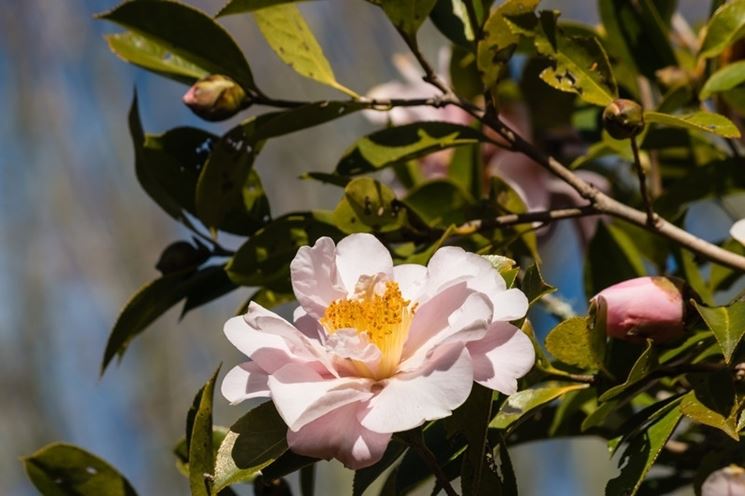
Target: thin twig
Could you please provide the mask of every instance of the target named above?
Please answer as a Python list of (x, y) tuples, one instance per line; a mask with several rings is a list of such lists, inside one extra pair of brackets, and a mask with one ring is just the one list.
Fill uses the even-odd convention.
[(641, 163), (639, 150), (636, 136), (632, 136), (630, 139), (634, 160), (634, 167), (638, 177), (641, 195), (644, 208), (647, 214), (647, 225), (652, 228), (654, 228), (656, 224), (656, 216), (653, 209), (646, 182), (646, 175)]
[(489, 219), (477, 220), (469, 221), (454, 229), (454, 234), (461, 235), (468, 235), (486, 229), (538, 222), (548, 223), (558, 220), (598, 215), (601, 214), (594, 206), (590, 205), (580, 207), (508, 214)]
[(419, 48), (415, 37), (410, 37), (402, 33), (401, 33), (404, 40), (419, 64), (425, 73), (423, 80), (437, 88), (445, 95), (452, 95), (453, 93), (445, 82), (441, 80), (437, 73), (422, 54)]

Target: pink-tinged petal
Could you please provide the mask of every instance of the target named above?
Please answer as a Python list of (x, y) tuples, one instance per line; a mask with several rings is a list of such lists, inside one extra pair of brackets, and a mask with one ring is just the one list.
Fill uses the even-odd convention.
[(302, 306), (298, 306), (293, 313), (293, 322), (295, 327), (303, 334), (310, 339), (317, 341), (322, 344), (325, 342), (325, 332), (319, 321), (308, 314)]
[(706, 478), (701, 487), (701, 496), (745, 496), (745, 469), (739, 466), (733, 464), (713, 472)]
[(533, 366), (535, 359), (535, 354), (533, 346), (528, 336), (515, 326), (504, 322), (495, 322), (488, 329), (485, 337), (480, 340), (467, 343), (467, 348), (472, 358), (474, 379), (478, 383), (507, 395), (515, 393), (517, 389), (517, 379), (525, 375)]
[(290, 429), (297, 430), (312, 421), (339, 407), (358, 401), (365, 401), (371, 397), (370, 387), (372, 383), (371, 379), (350, 378), (325, 378), (309, 367), (296, 363), (290, 363), (277, 370), (269, 376), (268, 383), (272, 399), (278, 411)]
[(367, 333), (360, 333), (353, 329), (340, 329), (329, 336), (326, 341), (326, 350), (341, 358), (350, 359), (368, 364), (376, 363), (381, 358), (381, 353), (378, 347), (370, 341)]
[(496, 294), (492, 301), (494, 307), (492, 321), (510, 321), (519, 319), (525, 316), (528, 310), (529, 304), (527, 297), (521, 290), (514, 288)]
[(290, 265), (290, 270), (293, 290), (298, 301), (309, 315), (317, 319), (321, 318), (327, 306), (334, 300), (346, 296), (346, 292), (337, 272), (336, 257), (336, 248), (333, 241), (327, 237), (320, 237), (312, 247), (306, 246), (300, 248)]
[(372, 465), (381, 459), (391, 437), (391, 433), (379, 433), (371, 431), (362, 426), (357, 418), (359, 409), (364, 407), (364, 403), (354, 403), (340, 407), (307, 424), (297, 431), (288, 430), (287, 439), (288, 445), (293, 452), (307, 456), (326, 459), (337, 458), (348, 468), (356, 470)]
[(347, 236), (339, 242), (336, 248), (336, 268), (348, 294), (354, 294), (360, 276), (374, 276), (380, 273), (390, 275), (393, 267), (391, 255), (384, 245), (373, 235), (365, 233), (360, 233)]
[(445, 288), (465, 280), (469, 288), (486, 294), (496, 306), (498, 294), (506, 289), (506, 284), (501, 276), (486, 259), (476, 254), (467, 252), (459, 247), (443, 247), (436, 251), (428, 265), (429, 279), (427, 285), (427, 294), (433, 295)]
[(427, 283), (428, 277), (428, 272), (426, 266), (415, 264), (401, 264), (393, 267), (393, 280), (397, 282), (400, 290), (404, 299), (411, 301), (415, 301), (418, 297), (420, 293)]
[[(447, 342), (458, 342), (462, 344), (469, 341), (481, 339), (485, 335), (487, 328), (491, 322), (492, 308), (490, 300), (484, 295), (480, 293), (470, 293), (462, 304), (453, 311), (446, 317), (447, 323), (444, 327), (434, 332), (427, 333), (426, 340), (418, 344), (417, 348), (413, 348), (414, 342), (411, 348), (406, 348), (398, 370), (407, 372), (420, 368), (435, 348)], [(430, 329), (429, 325), (424, 314), (417, 326), (423, 329)], [(431, 307), (433, 302), (439, 303), (435, 297), (426, 304)], [(446, 308), (445, 301), (441, 306)], [(433, 328), (438, 328), (439, 324)], [(426, 333), (418, 333), (422, 335)]]
[(363, 426), (373, 431), (383, 433), (405, 431), (418, 426), (427, 421), (445, 417), (464, 402), (470, 393), (473, 382), (473, 371), (469, 354), (461, 343), (451, 343), (437, 348), (419, 370), (409, 373), (398, 374), (382, 382), (382, 390), (368, 402), (368, 407), (362, 414), (360, 419)]
[(267, 381), (269, 376), (254, 362), (250, 361), (241, 364), (230, 370), (225, 376), (221, 385), (221, 394), (233, 405), (237, 404), (245, 400), (260, 397), (270, 397), (270, 392)]

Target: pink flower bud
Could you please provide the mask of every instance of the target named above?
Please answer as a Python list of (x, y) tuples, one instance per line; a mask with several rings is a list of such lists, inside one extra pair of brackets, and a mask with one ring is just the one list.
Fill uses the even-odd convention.
[(228, 119), (241, 110), (247, 108), (250, 103), (244, 90), (234, 81), (226, 76), (218, 75), (211, 75), (198, 80), (181, 99), (195, 114), (208, 121), (218, 121)]
[(701, 489), (701, 496), (745, 496), (745, 469), (736, 465), (730, 465), (730, 466), (720, 469), (710, 474), (704, 482)]
[(596, 308), (596, 315), (599, 322), (604, 319), (607, 336), (633, 342), (644, 342), (648, 337), (656, 342), (666, 342), (680, 337), (684, 331), (684, 299), (680, 284), (669, 277), (642, 277), (629, 280), (616, 284), (605, 289), (592, 298), (591, 302)]

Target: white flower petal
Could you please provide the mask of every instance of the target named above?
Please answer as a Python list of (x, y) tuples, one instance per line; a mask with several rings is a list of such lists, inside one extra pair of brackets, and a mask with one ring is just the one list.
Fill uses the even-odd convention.
[(467, 348), (473, 361), (474, 380), (487, 387), (508, 395), (515, 393), (517, 389), (517, 379), (525, 375), (533, 366), (535, 359), (535, 352), (529, 337), (516, 327), (510, 324), (502, 322), (495, 322), (489, 328), (484, 338), (467, 343)]
[(225, 376), (221, 385), (221, 394), (233, 405), (237, 404), (245, 400), (260, 397), (267, 397), (271, 395), (267, 384), (268, 376), (255, 362), (249, 361), (241, 364), (231, 369)]
[(358, 233), (346, 237), (337, 244), (336, 251), (336, 268), (348, 294), (354, 294), (358, 280), (362, 275), (373, 276), (382, 273), (389, 275), (392, 273), (393, 264), (391, 256), (388, 250), (375, 236), (365, 233)]
[(461, 343), (452, 343), (438, 348), (421, 368), (415, 372), (399, 374), (384, 381), (382, 390), (368, 402), (368, 408), (360, 418), (362, 425), (370, 430), (381, 433), (405, 431), (418, 426), (427, 421), (445, 417), (465, 401), (469, 394), (473, 383), (473, 371), (468, 353)]
[(745, 245), (745, 219), (741, 219), (736, 222), (731, 226), (730, 230), (730, 234), (732, 238)]
[(411, 301), (415, 301), (427, 283), (428, 277), (427, 267), (416, 264), (402, 264), (393, 267), (393, 278), (398, 284), (404, 299)]
[(525, 316), (528, 310), (529, 304), (527, 297), (522, 291), (516, 288), (511, 288), (496, 295), (491, 300), (494, 307), (492, 321), (510, 321), (519, 319)]
[(300, 248), (290, 265), (290, 270), (293, 290), (298, 301), (306, 311), (310, 315), (317, 319), (321, 318), (325, 309), (331, 301), (346, 296), (346, 292), (337, 272), (336, 257), (336, 248), (333, 241), (327, 237), (320, 237), (312, 247), (306, 246)]
[(491, 266), (490, 262), (478, 255), (467, 252), (459, 247), (442, 247), (432, 257), (428, 265), (429, 280), (428, 287), (430, 294), (438, 292), (447, 287), (462, 281), (467, 281), (468, 287), (481, 292), (494, 299), (498, 293), (506, 289), (506, 285), (500, 274)]

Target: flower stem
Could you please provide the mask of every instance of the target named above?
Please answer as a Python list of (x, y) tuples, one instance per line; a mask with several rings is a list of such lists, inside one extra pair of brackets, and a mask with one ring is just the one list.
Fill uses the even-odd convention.
[(639, 150), (636, 136), (632, 136), (630, 139), (634, 160), (634, 166), (638, 177), (643, 204), (647, 215), (647, 225), (651, 228), (655, 228), (656, 224), (656, 214), (654, 213), (646, 182), (646, 175), (641, 163)]

